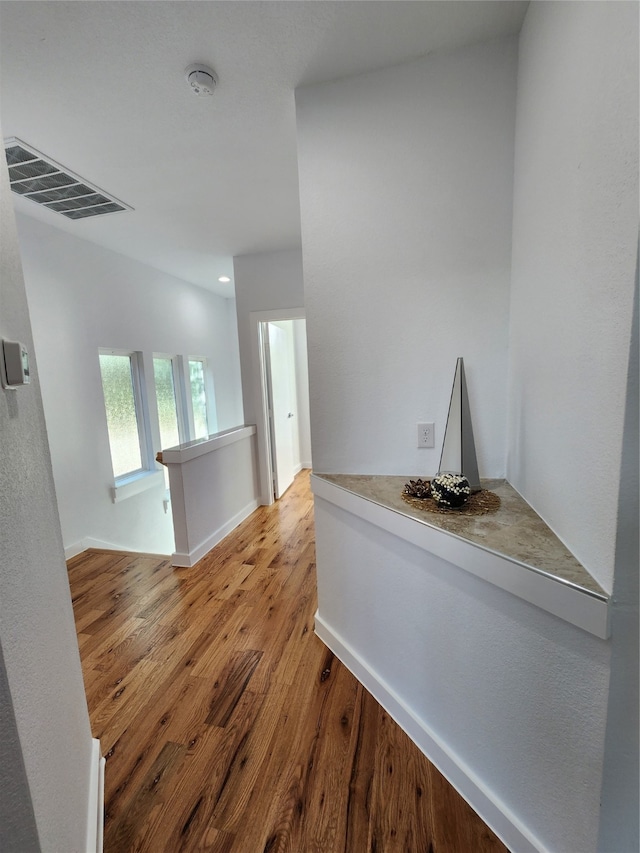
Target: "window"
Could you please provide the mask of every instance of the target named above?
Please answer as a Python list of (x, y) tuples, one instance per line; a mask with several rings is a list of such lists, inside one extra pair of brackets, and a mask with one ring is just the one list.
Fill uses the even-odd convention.
[[(160, 440), (162, 450), (179, 445), (183, 441), (184, 431), (177, 400), (176, 386), (180, 387), (177, 364), (179, 359), (168, 356), (154, 355), (153, 361)], [(168, 498), (170, 487), (169, 471), (164, 465), (163, 474)]]
[(191, 398), (193, 413), (194, 434), (192, 438), (196, 439), (207, 438), (210, 432), (207, 405), (206, 376), (205, 368), (207, 364), (203, 358), (189, 358), (189, 374)]
[(119, 353), (111, 352), (100, 352), (99, 356), (113, 471), (115, 479), (121, 478), (146, 469), (146, 446), (142, 417), (137, 359), (134, 353)]
[(145, 402), (141, 353), (101, 350), (99, 358), (114, 481), (112, 496), (114, 503), (123, 500), (162, 483), (163, 473), (157, 470), (152, 455), (147, 413)]
[[(103, 349), (98, 351), (114, 482), (112, 494), (114, 503), (164, 482), (168, 488), (168, 470), (156, 468), (155, 451), (177, 446), (184, 442), (206, 438), (217, 430), (217, 422), (212, 378), (205, 357), (156, 353), (147, 361), (140, 352)], [(151, 381), (155, 387), (157, 410), (148, 411), (147, 389), (151, 390)]]
[(178, 411), (174, 365), (174, 359), (168, 356), (154, 356), (153, 361), (160, 436), (162, 449), (173, 447), (181, 443), (182, 432)]

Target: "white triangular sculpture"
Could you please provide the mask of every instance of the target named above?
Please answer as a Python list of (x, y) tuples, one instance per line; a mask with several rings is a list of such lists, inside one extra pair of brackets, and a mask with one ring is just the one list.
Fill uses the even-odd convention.
[(472, 493), (481, 490), (468, 396), (464, 369), (463, 358), (459, 357), (457, 361), (439, 468), (439, 473), (451, 472), (462, 474), (468, 479)]

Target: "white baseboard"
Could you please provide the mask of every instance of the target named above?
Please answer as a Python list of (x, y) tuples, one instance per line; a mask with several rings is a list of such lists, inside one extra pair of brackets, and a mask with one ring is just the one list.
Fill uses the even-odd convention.
[(258, 508), (259, 504), (258, 500), (253, 500), (233, 517), (222, 525), (198, 546), (187, 553), (175, 551), (171, 558), (173, 565), (179, 567), (192, 567), (204, 556), (242, 522)]
[(509, 848), (520, 853), (548, 853), (547, 849), (465, 763), (446, 742), (442, 741), (385, 681), (324, 621), (317, 611), (315, 617), (315, 633), (366, 688), (482, 819)]
[(124, 552), (134, 554), (143, 554), (161, 557), (166, 559), (168, 555), (156, 552), (142, 551), (138, 548), (132, 548), (125, 545), (120, 545), (89, 537), (64, 549), (64, 554), (67, 561), (73, 557), (89, 549), (94, 549), (104, 551)]
[(87, 537), (65, 549), (65, 559), (67, 560), (89, 549), (109, 550), (118, 551), (126, 551), (131, 550), (115, 544), (96, 539), (91, 537)]
[(104, 783), (105, 759), (101, 756), (100, 743), (98, 739), (92, 739), (92, 748), (90, 778), (88, 788), (88, 805), (86, 839), (86, 853), (103, 853), (104, 802)]
[(68, 560), (86, 550), (86, 547), (83, 540), (80, 541), (69, 546), (64, 548), (65, 560)]

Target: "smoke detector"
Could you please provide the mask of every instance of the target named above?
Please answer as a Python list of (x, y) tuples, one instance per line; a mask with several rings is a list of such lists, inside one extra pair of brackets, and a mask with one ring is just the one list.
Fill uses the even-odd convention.
[(196, 63), (189, 66), (185, 69), (185, 75), (188, 83), (194, 93), (199, 96), (211, 96), (213, 93), (218, 82), (217, 74), (211, 68), (201, 63)]

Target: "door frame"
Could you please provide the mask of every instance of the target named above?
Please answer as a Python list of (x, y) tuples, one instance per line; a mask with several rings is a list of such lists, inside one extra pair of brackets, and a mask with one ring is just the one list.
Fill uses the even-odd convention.
[(258, 446), (257, 463), (259, 479), (260, 501), (262, 505), (270, 505), (274, 502), (273, 489), (273, 469), (271, 459), (271, 438), (268, 411), (267, 370), (264, 342), (264, 324), (278, 321), (306, 319), (304, 307), (250, 312), (254, 409), (256, 413), (257, 442)]

